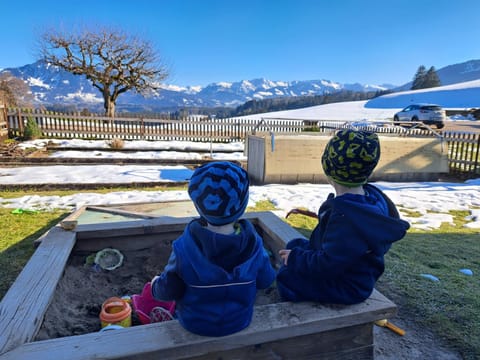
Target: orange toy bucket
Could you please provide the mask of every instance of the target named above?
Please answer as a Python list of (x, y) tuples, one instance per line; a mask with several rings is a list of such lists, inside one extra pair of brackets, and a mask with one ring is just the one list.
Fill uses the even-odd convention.
[(123, 327), (131, 327), (131, 306), (124, 300), (120, 298), (116, 297), (111, 297), (106, 300), (102, 305), (100, 316), (101, 324), (102, 328), (112, 324), (119, 325)]

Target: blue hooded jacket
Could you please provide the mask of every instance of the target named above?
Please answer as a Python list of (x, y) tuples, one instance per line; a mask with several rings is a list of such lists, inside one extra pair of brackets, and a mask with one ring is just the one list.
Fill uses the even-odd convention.
[(152, 295), (159, 300), (176, 300), (176, 315), (184, 328), (196, 334), (207, 336), (222, 336), (234, 333), (247, 327), (251, 322), (257, 289), (264, 289), (270, 286), (275, 278), (275, 273), (261, 239), (250, 222), (242, 219), (235, 225), (241, 228), (232, 235), (217, 234), (204, 227), (203, 220), (197, 219), (188, 224), (183, 234), (174, 241), (169, 261), (162, 274), (152, 284)]
[(309, 241), (305, 239), (294, 239), (287, 244), (287, 248), (292, 250), (288, 258), (288, 265), (281, 267), (277, 275), (277, 287), (282, 298), (291, 301), (302, 301), (307, 300), (325, 303), (352, 304), (361, 302), (370, 296), (378, 279), (384, 273), (384, 255), (395, 241), (402, 239), (409, 227), (408, 222), (400, 219), (396, 207), (382, 191), (371, 185), (364, 185), (365, 195), (347, 194), (335, 197), (332, 193), (319, 209), (318, 217), (319, 223), (313, 231)]

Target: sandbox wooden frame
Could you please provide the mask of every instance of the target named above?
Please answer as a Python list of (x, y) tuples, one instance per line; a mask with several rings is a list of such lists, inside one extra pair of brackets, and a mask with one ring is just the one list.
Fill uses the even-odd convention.
[[(152, 219), (76, 226), (73, 230), (65, 230), (59, 225), (52, 228), (43, 236), (37, 249), (0, 304), (0, 360), (15, 359), (68, 359), (72, 360), (101, 359), (191, 359), (234, 358), (257, 359), (281, 358), (364, 359), (373, 359), (374, 348), (373, 335), (374, 321), (389, 318), (396, 314), (395, 304), (376, 291), (364, 302), (356, 305), (346, 306), (286, 302), (256, 306), (251, 325), (242, 331), (228, 336), (216, 338), (199, 336), (186, 331), (175, 321), (138, 326), (115, 331), (93, 333), (40, 341), (34, 341), (71, 253), (76, 249), (98, 250), (106, 246), (114, 246), (119, 249), (134, 249), (140, 246), (147, 247), (160, 237), (175, 239), (192, 218), (157, 217)], [(271, 212), (251, 212), (244, 215), (260, 230), (266, 244), (276, 253), (288, 240), (302, 235)]]

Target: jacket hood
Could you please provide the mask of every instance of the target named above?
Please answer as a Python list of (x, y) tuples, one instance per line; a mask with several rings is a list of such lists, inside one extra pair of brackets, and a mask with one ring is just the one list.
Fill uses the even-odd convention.
[(403, 238), (410, 226), (408, 222), (400, 219), (398, 212), (389, 198), (379, 190), (370, 185), (365, 185), (366, 196), (346, 194), (342, 196), (336, 197), (330, 200), (333, 211), (338, 211), (347, 215), (345, 226), (349, 226), (356, 230), (368, 244), (368, 246), (375, 254), (382, 255), (390, 248), (392, 243)]
[(251, 271), (252, 267), (256, 267), (255, 262), (261, 253), (253, 226), (247, 221), (241, 220), (237, 223), (240, 228), (238, 234), (225, 235), (216, 233), (202, 226), (201, 220), (194, 220), (187, 227), (185, 231), (191, 236), (184, 236), (184, 253), (199, 281), (208, 283), (211, 282), (218, 282), (220, 278), (226, 281), (230, 281), (242, 279), (251, 276)]

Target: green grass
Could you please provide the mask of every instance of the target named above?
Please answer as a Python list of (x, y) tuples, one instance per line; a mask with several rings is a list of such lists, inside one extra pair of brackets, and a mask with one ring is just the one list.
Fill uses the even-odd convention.
[[(400, 316), (412, 319), (418, 324), (429, 328), (438, 336), (444, 338), (451, 347), (459, 351), (465, 359), (480, 359), (480, 282), (478, 278), (480, 271), (480, 246), (479, 231), (463, 227), (468, 212), (462, 211), (451, 211), (456, 225), (444, 224), (438, 229), (429, 231), (410, 229), (406, 237), (393, 245), (386, 257), (386, 268), (384, 274), (377, 284), (379, 290), (398, 305)], [(34, 251), (33, 241), (67, 215), (64, 211), (12, 214), (12, 209), (0, 209), (0, 225), (2, 229), (2, 236), (0, 240), (0, 298), (2, 298)], [(302, 215), (291, 215), (286, 221), (307, 237), (316, 224), (316, 220)], [(40, 195), (69, 195), (79, 191), (61, 191), (29, 192), (16, 191), (12, 192), (0, 192), (0, 197), (9, 198), (35, 194)], [(276, 209), (269, 201), (263, 201), (247, 211), (267, 211)], [(439, 278), (440, 282), (434, 282), (421, 276), (420, 274), (431, 274)], [(463, 268), (471, 269), (475, 275), (468, 276), (458, 272)], [(128, 189), (101, 189), (93, 192), (106, 192), (128, 190)], [(159, 187), (145, 190), (159, 191)], [(408, 216), (416, 216), (413, 211)]]
[[(395, 244), (386, 256), (386, 271), (376, 287), (400, 306), (400, 311), (415, 319), (418, 323), (433, 330), (437, 335), (442, 337), (466, 359), (480, 359), (480, 282), (478, 278), (480, 271), (480, 246), (478, 230), (463, 228), (467, 212), (451, 211), (456, 225), (443, 224), (439, 229), (428, 231), (411, 229), (405, 238)], [(441, 280), (436, 282), (424, 278), (419, 274), (432, 274)], [(458, 270), (467, 268), (473, 271), (473, 276), (464, 275)]]
[[(424, 233), (411, 231), (405, 239), (395, 244), (386, 257), (386, 270), (377, 287), (382, 292), (393, 300), (400, 306), (400, 310), (420, 324), (431, 329), (436, 333), (444, 338), (467, 359), (478, 359), (480, 355), (480, 285), (478, 278), (480, 267), (478, 256), (480, 245), (478, 241), (478, 234), (432, 233)], [(458, 271), (463, 268), (468, 268), (474, 271), (474, 276), (467, 276)], [(437, 282), (424, 278), (419, 274), (432, 274), (441, 280)]]
[(2, 230), (2, 235), (0, 238), (0, 300), (4, 296), (7, 291), (23, 268), (34, 251), (33, 241), (39, 237), (63, 218), (66, 214), (60, 211), (16, 214), (12, 214), (12, 209), (0, 208), (0, 227)]

